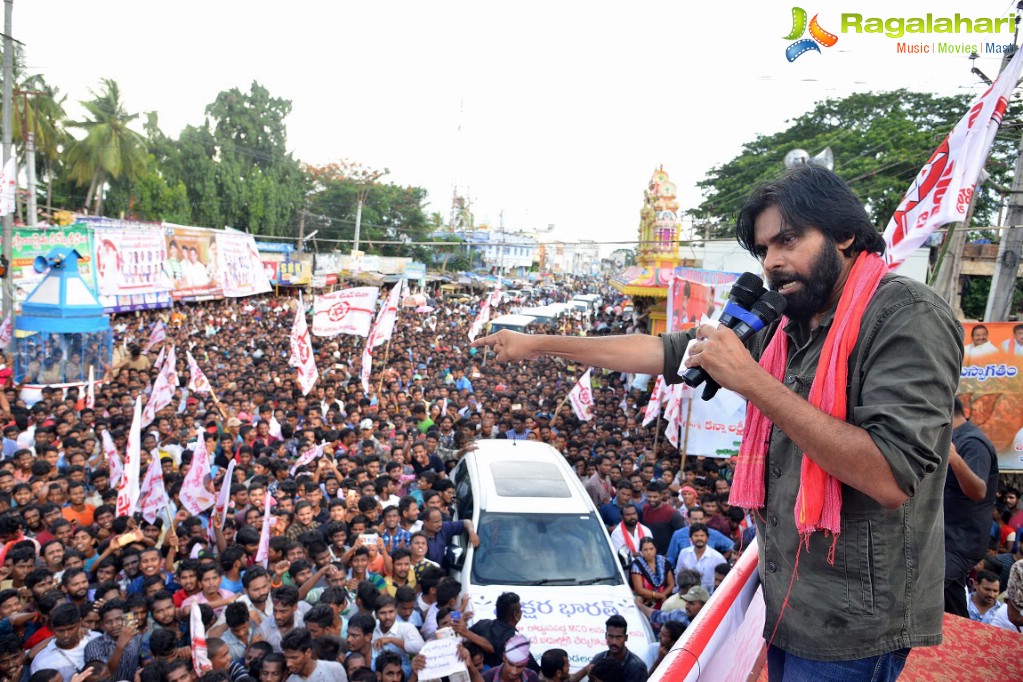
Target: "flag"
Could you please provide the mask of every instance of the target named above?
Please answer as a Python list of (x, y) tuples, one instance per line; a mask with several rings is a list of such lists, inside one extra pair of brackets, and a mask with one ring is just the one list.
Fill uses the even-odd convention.
[(89, 370), (89, 374), (88, 385), (85, 400), (85, 407), (91, 409), (95, 409), (95, 389), (94, 366), (90, 365)]
[(282, 438), (281, 424), (279, 422), (276, 418), (272, 413), (268, 425), (269, 431), (269, 435), (273, 437), (278, 439)]
[(368, 394), (370, 390), (370, 379), (372, 364), (372, 349), (367, 345), (363, 348), (360, 372), (360, 377), (363, 389)]
[(123, 466), (110, 433), (109, 429), (105, 429), (102, 434), (102, 445), (103, 451), (107, 458), (109, 474), (109, 485), (111, 489), (117, 489), (123, 475)]
[(372, 349), (386, 342), (391, 338), (396, 321), (401, 291), (405, 281), (404, 279), (393, 287), (384, 304), (379, 310), (366, 344)]
[(129, 432), (123, 475), (123, 485), (119, 490), (116, 502), (116, 517), (127, 516), (133, 513), (140, 494), (140, 466), (141, 444), (142, 409), (141, 395), (136, 400), (133, 417)]
[[(676, 448), (680, 448), (679, 433), (684, 423), (685, 418), (683, 414), (682, 404), (683, 398), (686, 393), (687, 386), (681, 383), (672, 386), (666, 390), (668, 397), (668, 401), (664, 413), (664, 417), (668, 422), (665, 431), (665, 435), (669, 442)], [(693, 393), (690, 389), (689, 394)]]
[(291, 469), (290, 472), (293, 477), (297, 469), (311, 462), (321, 456), (324, 451), (324, 443), (320, 444), (310, 448), (303, 454), (299, 458)]
[(172, 346), (167, 354), (164, 364), (155, 381), (142, 418), (144, 426), (150, 424), (155, 418), (156, 413), (171, 403), (178, 380), (175, 369), (176, 365), (175, 348)]
[(296, 315), (290, 335), (291, 355), (289, 364), (297, 369), (298, 381), (303, 395), (307, 395), (315, 384), (319, 375), (316, 365), (312, 347), (303, 304), (299, 301), (297, 306)]
[(0, 175), (0, 215), (6, 215), (13, 212), (16, 207), (16, 195), (17, 169), (15, 155), (12, 155), (4, 165), (2, 175)]
[(1019, 50), (1001, 74), (973, 104), (935, 151), (914, 180), (885, 229), (886, 257), (890, 269), (894, 270), (940, 226), (964, 219), (996, 133), (1002, 122), (1006, 107), (1018, 80), (1023, 66), (1023, 50)]
[(593, 397), (591, 383), (591, 370), (588, 369), (569, 393), (569, 401), (576, 415), (580, 420), (587, 421), (592, 420)]
[(169, 507), (170, 501), (165, 489), (160, 458), (157, 456), (153, 456), (149, 465), (146, 476), (141, 485), (139, 503), (143, 518), (151, 524), (154, 523), (160, 511)]
[(12, 315), (8, 313), (8, 315), (0, 327), (0, 347), (5, 347), (9, 345), (13, 337), (13, 326)]
[(259, 543), (255, 557), (255, 563), (260, 564), (266, 569), (269, 558), (270, 528), (272, 501), (274, 499), (267, 493), (264, 503), (264, 513)]
[(156, 361), (154, 365), (154, 370), (159, 371), (162, 369), (166, 354), (166, 345), (162, 345)]
[[(227, 517), (230, 499), (230, 491), (233, 480), (233, 475), (236, 463), (234, 459), (230, 459), (229, 463), (221, 483), (221, 488), (216, 501), (216, 505), (213, 513), (221, 518), (221, 525), (225, 522)], [(215, 525), (212, 521), (207, 525), (208, 536), (212, 542), (216, 542)]]
[(189, 371), (189, 378), (188, 387), (189, 391), (199, 394), (206, 395), (211, 393), (212, 389), (210, 382), (195, 360), (190, 351), (186, 351)]
[(205, 627), (203, 624), (199, 602), (192, 602), (190, 610), (190, 621), (189, 626), (193, 668), (196, 676), (201, 676), (212, 669), (212, 664), (208, 657)]
[(197, 441), (193, 450), (193, 457), (188, 472), (183, 481), (179, 494), (179, 498), (183, 507), (191, 514), (197, 516), (214, 504), (216, 496), (207, 489), (206, 482), (210, 477), (210, 466), (204, 438), (200, 436)]
[(495, 306), (500, 302), (501, 290), (495, 290), (486, 297), (481, 304), (479, 312), (472, 325), (469, 332), (468, 337), (470, 341), (474, 341), (475, 339), (490, 319), (492, 305)]
[(153, 347), (166, 340), (167, 332), (163, 322), (158, 320), (154, 325), (146, 345), (142, 352), (147, 353)]
[(379, 293), (379, 287), (354, 287), (314, 297), (312, 335), (333, 337), (343, 333), (365, 337), (369, 334)]
[(663, 375), (658, 375), (650, 397), (645, 409), (642, 426), (646, 427), (651, 422), (655, 420), (660, 415), (661, 411), (663, 395), (666, 392), (663, 380)]

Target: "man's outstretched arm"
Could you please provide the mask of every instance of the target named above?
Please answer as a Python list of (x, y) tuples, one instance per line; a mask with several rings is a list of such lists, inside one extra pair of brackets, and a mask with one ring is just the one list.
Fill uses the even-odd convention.
[(477, 339), (472, 343), (473, 347), (488, 347), (496, 353), (499, 361), (507, 362), (536, 359), (543, 356), (559, 357), (569, 361), (617, 371), (657, 375), (663, 371), (664, 358), (663, 343), (659, 337), (639, 334), (593, 337), (582, 337), (522, 334), (508, 330), (501, 330), (494, 334)]

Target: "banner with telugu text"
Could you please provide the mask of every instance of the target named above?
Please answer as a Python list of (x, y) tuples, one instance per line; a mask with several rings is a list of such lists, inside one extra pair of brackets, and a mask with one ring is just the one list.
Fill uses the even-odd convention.
[(83, 278), (90, 286), (94, 285), (92, 268), (93, 262), (92, 233), (90, 229), (84, 225), (79, 224), (57, 228), (14, 228), (12, 240), (12, 257), (10, 265), (10, 275), (15, 287), (15, 300), (19, 306), (45, 275), (35, 272), (33, 265), (36, 256), (47, 256), (54, 248), (72, 248), (78, 251), (81, 256), (79, 263), (79, 271)]
[(272, 287), (264, 269), (253, 236), (244, 232), (226, 231), (217, 233), (216, 242), (218, 247), (216, 264), (224, 296), (229, 297), (240, 297), (270, 292)]
[(165, 225), (164, 232), (167, 244), (167, 254), (164, 266), (164, 272), (174, 300), (208, 300), (224, 296), (217, 269), (218, 255), (218, 244), (217, 231), (207, 228), (173, 225)]
[(971, 422), (980, 428), (993, 443), (997, 451), (1000, 472), (1023, 472), (1023, 324), (1011, 322), (987, 322), (983, 323), (964, 323), (964, 357), (959, 386), (958, 395)]

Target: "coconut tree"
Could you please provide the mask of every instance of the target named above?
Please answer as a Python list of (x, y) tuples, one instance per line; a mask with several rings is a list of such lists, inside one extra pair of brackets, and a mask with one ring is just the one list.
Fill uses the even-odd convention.
[(88, 113), (86, 120), (67, 123), (69, 127), (84, 130), (84, 138), (72, 140), (67, 151), (66, 159), (69, 178), (79, 186), (89, 185), (85, 203), (87, 208), (91, 203), (93, 214), (102, 214), (104, 190), (107, 180), (123, 176), (134, 181), (146, 168), (146, 142), (145, 137), (130, 128), (129, 124), (138, 118), (140, 114), (130, 114), (125, 111), (117, 83), (111, 79), (103, 79), (103, 89), (98, 93), (92, 92), (94, 99), (81, 103)]

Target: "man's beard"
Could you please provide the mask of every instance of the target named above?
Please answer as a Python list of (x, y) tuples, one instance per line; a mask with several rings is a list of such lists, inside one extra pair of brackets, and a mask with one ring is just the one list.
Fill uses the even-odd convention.
[(841, 274), (842, 263), (831, 241), (826, 239), (811, 265), (809, 278), (794, 272), (785, 272), (775, 271), (769, 277), (770, 289), (777, 291), (788, 282), (799, 282), (802, 286), (791, 294), (783, 294), (786, 300), (785, 315), (794, 320), (805, 321), (823, 311)]

